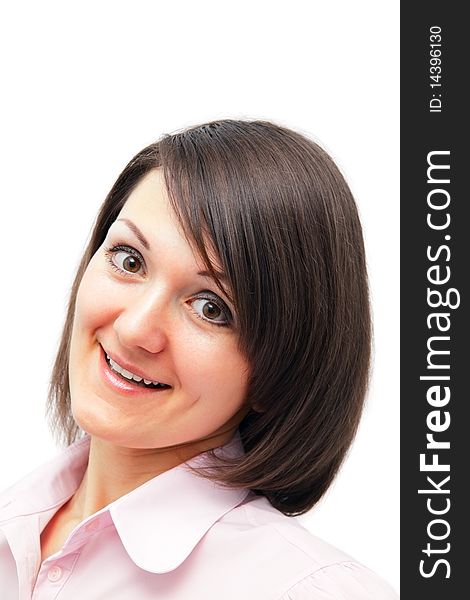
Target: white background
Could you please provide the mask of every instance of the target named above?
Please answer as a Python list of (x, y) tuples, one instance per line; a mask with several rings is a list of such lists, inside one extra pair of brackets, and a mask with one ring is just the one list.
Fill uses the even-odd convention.
[(263, 118), (299, 130), (316, 140), (331, 154), (344, 173), (357, 200), (365, 232), (373, 304), (375, 335), (373, 380), (359, 434), (339, 478), (319, 506), (300, 519), (308, 529), (348, 552), (399, 587), (399, 280), (399, 221), (398, 2), (355, 1), (219, 2), (96, 1), (66, 2), (3, 2), (0, 17), (1, 84), (3, 88), (0, 113), (1, 191), (1, 343), (0, 491), (57, 453), (44, 418), (46, 390), (72, 280), (98, 208), (121, 169), (136, 152), (162, 135), (190, 125), (218, 118)]

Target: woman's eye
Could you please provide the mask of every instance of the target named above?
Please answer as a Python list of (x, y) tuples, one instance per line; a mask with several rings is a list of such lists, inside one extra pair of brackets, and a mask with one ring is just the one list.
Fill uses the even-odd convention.
[(124, 274), (137, 274), (143, 267), (143, 259), (137, 251), (130, 247), (124, 247), (116, 246), (106, 251), (106, 256), (112, 267)]
[(131, 255), (124, 251), (119, 251), (114, 256), (114, 260), (118, 265), (118, 266), (126, 271), (133, 273), (137, 273), (141, 267), (141, 264), (135, 256)]
[[(207, 322), (220, 326), (229, 326), (233, 320), (232, 314), (227, 306), (220, 298), (209, 291), (205, 291), (189, 301), (192, 309), (199, 318)], [(105, 255), (107, 260), (113, 269), (123, 276), (130, 276), (139, 273), (141, 269), (145, 270), (144, 260), (138, 251), (131, 247), (119, 245), (105, 249)]]
[(231, 316), (228, 309), (219, 304), (223, 304), (220, 300), (216, 302), (215, 299), (204, 297), (197, 297), (190, 302), (193, 309), (199, 317), (206, 321), (208, 321), (217, 325), (225, 326), (230, 324)]

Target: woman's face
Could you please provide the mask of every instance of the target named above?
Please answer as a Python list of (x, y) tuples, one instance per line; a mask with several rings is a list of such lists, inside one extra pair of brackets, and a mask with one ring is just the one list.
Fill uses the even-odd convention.
[[(79, 288), (72, 333), (69, 370), (72, 410), (75, 420), (88, 433), (128, 448), (162, 448), (230, 431), (229, 438), (246, 411), (243, 402), (246, 394), (249, 365), (237, 348), (236, 316), (233, 307), (210, 278), (182, 234), (168, 202), (161, 169), (155, 169), (146, 175), (133, 191), (108, 233), (106, 239), (90, 261)], [(165, 385), (145, 384), (145, 380)]]

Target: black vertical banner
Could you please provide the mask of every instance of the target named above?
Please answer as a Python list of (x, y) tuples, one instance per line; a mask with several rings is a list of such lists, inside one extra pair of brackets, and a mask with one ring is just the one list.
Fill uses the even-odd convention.
[(470, 173), (470, 157), (468, 145), (468, 101), (465, 96), (469, 51), (468, 21), (463, 14), (464, 3), (429, 1), (421, 4), (401, 3), (401, 341), (401, 595), (403, 599), (450, 600), (470, 597), (467, 579), (470, 572), (469, 547), (470, 499), (470, 392), (469, 286), (470, 270), (470, 198), (465, 179)]

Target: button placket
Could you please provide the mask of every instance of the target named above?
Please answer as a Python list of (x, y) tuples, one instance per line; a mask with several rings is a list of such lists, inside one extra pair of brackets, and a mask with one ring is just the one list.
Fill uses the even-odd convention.
[(64, 587), (72, 574), (76, 563), (81, 553), (75, 552), (61, 557), (55, 560), (51, 558), (51, 564), (47, 566), (44, 562), (41, 567), (33, 589), (32, 600), (43, 600), (43, 598), (55, 598), (60, 590)]
[(63, 571), (61, 567), (57, 565), (53, 565), (48, 571), (47, 576), (48, 580), (52, 582), (56, 582), (60, 580), (63, 574)]

